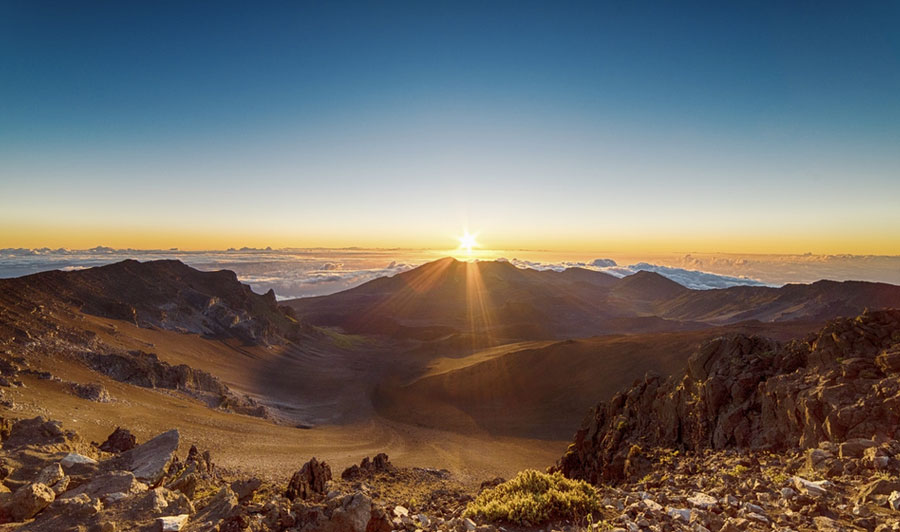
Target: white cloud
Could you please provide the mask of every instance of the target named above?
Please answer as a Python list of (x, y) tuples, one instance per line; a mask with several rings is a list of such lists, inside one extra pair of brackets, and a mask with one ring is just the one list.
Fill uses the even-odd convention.
[(756, 286), (767, 286), (767, 284), (757, 280), (743, 277), (720, 275), (708, 272), (670, 267), (642, 262), (627, 266), (619, 266), (613, 259), (598, 259), (588, 262), (554, 262), (548, 263), (515, 259), (508, 261), (518, 267), (534, 269), (539, 271), (548, 270), (561, 271), (568, 268), (577, 267), (607, 273), (621, 278), (635, 273), (639, 271), (653, 271), (689, 288), (701, 290), (743, 285)]
[[(443, 256), (438, 252), (409, 250), (348, 249), (234, 249), (226, 251), (203, 251), (115, 249), (100, 246), (88, 250), (0, 248), (0, 277), (15, 277), (53, 269), (73, 270), (107, 264), (130, 258), (139, 260), (176, 259), (202, 270), (230, 269), (260, 294), (272, 288), (280, 299), (324, 295), (348, 289), (378, 277), (394, 275)], [(621, 277), (643, 270), (654, 271), (690, 288), (707, 289), (741, 285), (780, 285), (791, 282), (812, 282), (820, 279), (881, 281), (900, 284), (900, 256), (810, 255), (778, 255), (674, 254), (624, 258), (632, 264), (625, 266), (610, 258), (584, 259), (577, 261), (540, 260), (549, 255), (528, 253), (528, 259), (500, 259), (521, 268), (556, 271), (576, 267), (600, 271)]]

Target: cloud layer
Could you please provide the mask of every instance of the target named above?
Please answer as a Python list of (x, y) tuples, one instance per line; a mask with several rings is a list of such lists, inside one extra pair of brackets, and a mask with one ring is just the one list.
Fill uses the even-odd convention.
[(754, 279), (740, 277), (720, 275), (703, 271), (672, 267), (642, 262), (627, 266), (619, 266), (614, 259), (597, 259), (587, 262), (573, 262), (567, 261), (552, 263), (546, 263), (516, 259), (511, 259), (510, 262), (518, 267), (540, 270), (551, 270), (560, 271), (570, 268), (576, 267), (605, 272), (618, 277), (628, 276), (640, 271), (653, 271), (689, 288), (700, 290), (726, 288), (733, 286), (768, 286), (768, 284)]
[[(263, 249), (245, 248), (222, 251), (200, 251), (115, 249), (102, 246), (86, 250), (50, 249), (0, 249), (0, 277), (15, 277), (53, 269), (72, 270), (106, 264), (130, 258), (139, 260), (176, 259), (202, 270), (231, 269), (258, 293), (273, 289), (280, 299), (325, 295), (348, 289), (379, 277), (394, 275), (440, 257), (442, 253), (424, 250), (334, 249)], [(620, 277), (640, 271), (654, 271), (692, 289), (714, 289), (740, 285), (759, 286), (777, 286), (791, 282), (812, 282), (820, 279), (881, 281), (900, 284), (900, 256), (812, 255), (751, 255), (745, 256), (717, 254), (658, 255), (620, 265), (613, 258), (592, 258), (581, 260), (558, 260), (540, 252), (531, 252), (527, 257), (507, 260), (517, 267), (556, 271), (576, 267), (605, 272)]]

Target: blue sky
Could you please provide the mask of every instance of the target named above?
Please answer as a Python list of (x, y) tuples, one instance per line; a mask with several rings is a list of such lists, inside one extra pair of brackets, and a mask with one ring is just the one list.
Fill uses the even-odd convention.
[(0, 8), (0, 230), (0, 246), (97, 245), (210, 248), (219, 245), (440, 245), (471, 225), (490, 246), (595, 249), (900, 253), (900, 35), (900, 2), (855, 3), (445, 2), (322, 3), (4, 2)]

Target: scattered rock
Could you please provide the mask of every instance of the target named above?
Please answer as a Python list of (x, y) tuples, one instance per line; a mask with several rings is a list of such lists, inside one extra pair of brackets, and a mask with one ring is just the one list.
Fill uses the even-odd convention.
[(846, 441), (839, 445), (839, 456), (842, 458), (862, 458), (864, 453), (867, 449), (876, 447), (877, 445), (875, 441), (870, 439), (854, 438)]
[(97, 383), (81, 384), (74, 383), (72, 386), (73, 393), (80, 398), (96, 402), (105, 403), (111, 402), (111, 397), (105, 387)]
[(831, 484), (827, 481), (815, 481), (817, 482), (810, 481), (801, 477), (796, 476), (792, 478), (796, 489), (805, 494), (816, 497), (820, 497), (827, 494), (827, 489)]
[(179, 532), (185, 525), (190, 517), (187, 513), (175, 516), (167, 516), (158, 518), (156, 522), (159, 532)]
[(714, 508), (717, 504), (717, 499), (711, 496), (701, 492), (695, 492), (693, 496), (689, 497), (687, 500), (692, 506), (706, 510)]
[(262, 483), (260, 479), (253, 476), (252, 478), (243, 480), (236, 480), (231, 485), (231, 489), (233, 490), (239, 501), (245, 501), (251, 498), (257, 490), (261, 487)]
[(136, 437), (129, 431), (118, 426), (99, 447), (100, 450), (112, 453), (119, 453), (131, 450), (136, 446)]
[(378, 473), (390, 473), (397, 470), (389, 460), (388, 455), (384, 453), (379, 453), (371, 460), (367, 457), (362, 460), (359, 466), (353, 465), (343, 471), (340, 477), (345, 480), (354, 480), (372, 475)]

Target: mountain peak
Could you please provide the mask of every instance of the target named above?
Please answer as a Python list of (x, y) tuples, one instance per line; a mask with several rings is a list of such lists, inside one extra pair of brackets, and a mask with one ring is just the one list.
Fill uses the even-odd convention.
[(639, 300), (659, 300), (668, 299), (689, 291), (689, 289), (656, 272), (642, 270), (623, 278), (614, 289), (616, 296)]

